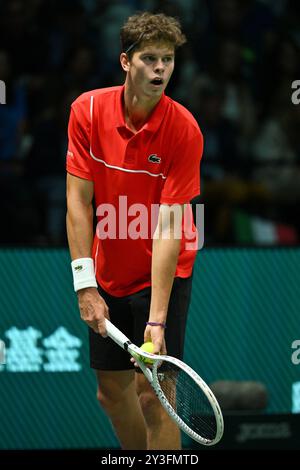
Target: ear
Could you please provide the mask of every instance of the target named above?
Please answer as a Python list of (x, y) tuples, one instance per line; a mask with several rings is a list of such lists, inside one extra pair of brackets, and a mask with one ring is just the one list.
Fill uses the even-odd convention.
[(120, 62), (122, 67), (125, 72), (128, 72), (130, 68), (130, 62), (128, 57), (126, 53), (122, 52), (120, 56)]

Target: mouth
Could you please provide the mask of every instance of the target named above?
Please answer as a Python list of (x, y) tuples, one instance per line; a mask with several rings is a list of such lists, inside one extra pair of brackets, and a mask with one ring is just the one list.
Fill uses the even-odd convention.
[(150, 81), (151, 84), (157, 87), (158, 87), (162, 86), (164, 82), (162, 78), (157, 77)]

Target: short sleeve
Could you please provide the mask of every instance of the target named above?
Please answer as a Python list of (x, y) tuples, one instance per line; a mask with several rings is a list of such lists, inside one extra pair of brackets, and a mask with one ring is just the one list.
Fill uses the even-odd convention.
[(181, 139), (179, 143), (173, 151), (172, 160), (163, 189), (161, 196), (160, 203), (173, 204), (177, 203), (182, 204), (188, 202), (196, 196), (200, 194), (200, 163), (203, 151), (203, 137), (200, 130), (195, 128), (194, 131), (187, 136)]
[(91, 158), (89, 150), (90, 146), (89, 143), (88, 128), (84, 114), (80, 114), (81, 118), (79, 120), (79, 113), (72, 105), (71, 109), (68, 128), (68, 144), (66, 168), (69, 173), (84, 179), (93, 180), (91, 164)]

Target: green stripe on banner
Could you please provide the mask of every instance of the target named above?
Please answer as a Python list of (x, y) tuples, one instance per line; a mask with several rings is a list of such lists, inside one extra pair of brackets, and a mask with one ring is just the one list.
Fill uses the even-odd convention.
[(245, 213), (241, 211), (235, 211), (233, 217), (233, 221), (234, 231), (236, 238), (237, 242), (241, 244), (250, 244), (254, 242), (253, 235), (252, 226), (250, 217)]

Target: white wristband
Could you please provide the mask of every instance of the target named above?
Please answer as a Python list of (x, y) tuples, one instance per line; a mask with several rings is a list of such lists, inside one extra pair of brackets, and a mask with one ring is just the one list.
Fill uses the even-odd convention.
[(71, 264), (73, 276), (74, 290), (76, 292), (81, 289), (89, 287), (97, 287), (97, 284), (94, 269), (94, 263), (92, 258), (80, 258), (72, 261)]

